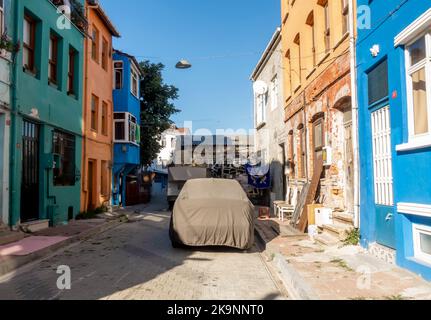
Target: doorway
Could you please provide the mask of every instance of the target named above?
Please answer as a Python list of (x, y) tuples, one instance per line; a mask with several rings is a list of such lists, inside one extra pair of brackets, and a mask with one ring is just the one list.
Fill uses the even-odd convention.
[(352, 129), (352, 111), (350, 103), (344, 110), (343, 115), (344, 139), (344, 157), (343, 157), (345, 172), (345, 193), (346, 191), (344, 202), (345, 200), (345, 206), (347, 213), (354, 215), (354, 161), (353, 152)]
[(392, 161), (390, 111), (389, 106), (385, 106), (371, 113), (372, 144), (373, 148), (374, 184), (376, 223), (376, 239), (378, 243), (391, 248), (395, 248), (395, 229), (394, 214), (395, 210), (394, 206), (393, 187)]
[(7, 212), (3, 212), (3, 207), (5, 198), (4, 189), (5, 182), (4, 179), (5, 179), (3, 175), (4, 171), (4, 167), (6, 166), (5, 161), (5, 136), (5, 115), (2, 113), (0, 113), (0, 223), (6, 221), (5, 217), (6, 213)]
[(23, 121), (22, 142), (22, 164), (21, 201), (21, 222), (27, 222), (37, 220), (39, 219), (39, 154), (39, 125), (30, 121), (25, 120)]
[(94, 206), (94, 191), (93, 193), (94, 185), (94, 175), (95, 167), (94, 162), (93, 160), (89, 160), (88, 163), (88, 178), (87, 182), (88, 198), (87, 210), (90, 211), (95, 209)]

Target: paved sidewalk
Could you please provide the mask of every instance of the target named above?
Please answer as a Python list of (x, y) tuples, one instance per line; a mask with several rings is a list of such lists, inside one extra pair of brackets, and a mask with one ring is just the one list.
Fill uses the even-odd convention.
[(117, 213), (105, 219), (73, 220), (67, 225), (51, 228), (34, 233), (21, 240), (0, 246), (0, 277), (11, 272), (24, 265), (49, 255), (62, 248), (86, 239), (98, 233), (103, 232), (116, 226), (127, 220), (121, 213)]
[(276, 235), (271, 227), (271, 223), (266, 221), (258, 221), (256, 226), (259, 236), (266, 246), (264, 254), (268, 263), (277, 270), (292, 299), (325, 300), (360, 300), (369, 299), (388, 300), (431, 299), (431, 283), (408, 271), (382, 261), (370, 255), (363, 248), (356, 246), (324, 247), (311, 241), (308, 236), (300, 236), (296, 235), (281, 237)]

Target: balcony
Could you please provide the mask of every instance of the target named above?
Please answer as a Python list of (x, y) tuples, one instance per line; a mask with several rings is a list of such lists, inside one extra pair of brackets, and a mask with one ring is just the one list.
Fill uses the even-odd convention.
[(78, 0), (50, 0), (56, 7), (63, 6), (69, 6), (71, 10), (70, 13), (70, 19), (73, 24), (81, 31), (86, 34), (88, 30), (88, 22), (85, 15), (85, 9), (83, 4)]

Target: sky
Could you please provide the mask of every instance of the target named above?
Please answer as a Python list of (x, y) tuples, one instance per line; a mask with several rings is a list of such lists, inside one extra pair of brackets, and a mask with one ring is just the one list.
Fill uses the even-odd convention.
[[(149, 60), (155, 63), (161, 62), (166, 66), (163, 74), (166, 83), (178, 87), (180, 98), (174, 102), (182, 112), (171, 117), (180, 128), (185, 121), (193, 121), (193, 130), (206, 127), (214, 133), (216, 129), (249, 129), (253, 127), (253, 93), (250, 76), (280, 21), (280, 0), (105, 0), (101, 0), (102, 6), (121, 34), (121, 38), (114, 40), (114, 47), (135, 56), (139, 60)], [(190, 69), (180, 70), (175, 68), (175, 63), (182, 59), (187, 59), (194, 66)]]

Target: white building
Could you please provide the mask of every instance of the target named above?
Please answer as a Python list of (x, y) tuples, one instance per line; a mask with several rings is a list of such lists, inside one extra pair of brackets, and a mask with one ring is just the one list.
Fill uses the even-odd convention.
[(161, 137), (160, 144), (162, 147), (157, 157), (154, 161), (152, 168), (160, 170), (165, 170), (169, 164), (173, 161), (176, 145), (176, 141), (178, 136), (185, 135), (189, 134), (189, 130), (186, 128), (177, 128), (174, 124), (173, 126), (164, 132), (163, 132)]
[[(0, 224), (7, 225), (9, 220), (9, 168), (10, 126), (10, 78), (11, 54), (4, 50), (0, 49)], [(10, 24), (10, 0), (0, 1), (0, 36), (6, 31), (6, 25)]]
[(285, 175), (286, 142), (287, 138), (285, 130), (283, 100), (283, 79), (282, 56), (281, 29), (277, 28), (254, 70), (251, 76), (254, 88), (259, 87), (258, 92), (254, 91), (254, 109), (255, 127), (256, 131), (255, 136), (255, 152), (263, 159), (265, 163), (270, 165), (271, 172), (272, 186), (270, 193), (270, 197), (271, 207), (274, 200), (285, 200), (286, 194), (287, 177)]

